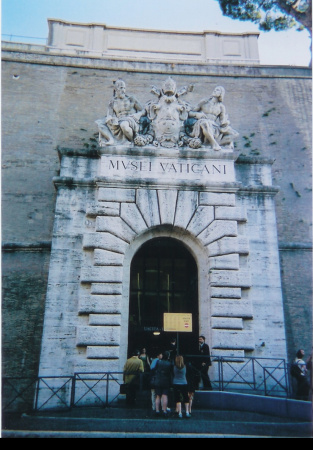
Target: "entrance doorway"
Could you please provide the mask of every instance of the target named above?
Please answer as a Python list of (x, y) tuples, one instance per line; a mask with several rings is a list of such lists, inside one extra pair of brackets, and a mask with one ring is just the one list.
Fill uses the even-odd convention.
[(141, 247), (132, 260), (130, 278), (130, 296), (128, 348), (130, 352), (136, 348), (141, 349), (146, 348), (148, 355), (155, 357), (159, 351), (164, 351), (168, 349), (172, 338), (177, 338), (177, 333), (163, 332), (163, 313), (192, 313), (192, 332), (179, 333), (179, 353), (184, 354), (194, 354), (198, 346), (199, 320), (198, 293), (198, 272), (196, 263), (193, 257), (184, 245), (178, 240), (171, 238), (156, 238), (149, 241)]

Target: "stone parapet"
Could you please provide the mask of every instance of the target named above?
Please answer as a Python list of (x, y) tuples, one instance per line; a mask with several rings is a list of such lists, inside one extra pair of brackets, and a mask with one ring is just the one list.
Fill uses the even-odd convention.
[(72, 55), (79, 55), (104, 58), (113, 57), (143, 59), (153, 61), (170, 61), (175, 62), (180, 61), (236, 64), (259, 64), (258, 41), (259, 33), (223, 33), (215, 31), (193, 32), (180, 32), (108, 27), (104, 24), (86, 24), (72, 23), (56, 19), (48, 19), (49, 31), (47, 50), (52, 53)]

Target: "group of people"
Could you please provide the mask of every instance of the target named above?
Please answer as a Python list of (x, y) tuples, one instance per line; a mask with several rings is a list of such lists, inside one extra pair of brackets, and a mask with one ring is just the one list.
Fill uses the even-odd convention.
[[(173, 393), (176, 414), (179, 418), (183, 418), (182, 405), (185, 404), (185, 418), (191, 417), (192, 406), (195, 390), (199, 389), (201, 379), (203, 384), (203, 390), (213, 390), (208, 372), (211, 362), (209, 346), (205, 342), (205, 337), (200, 335), (198, 355), (194, 355), (192, 361), (184, 361), (184, 357), (177, 353), (176, 340), (172, 340), (166, 351), (159, 352), (155, 359), (150, 359), (145, 348), (140, 351), (135, 350), (124, 366), (124, 382), (127, 386), (126, 393), (126, 401), (128, 406), (135, 406), (137, 391), (141, 381), (145, 384), (145, 390), (151, 390), (151, 401), (152, 409), (158, 417), (162, 416), (167, 417), (169, 412), (169, 394)], [(296, 386), (294, 386), (296, 399), (309, 401), (312, 390), (312, 353), (306, 361), (304, 361), (305, 351), (301, 349), (297, 352), (295, 359), (291, 365), (291, 375), (295, 382)]]
[(186, 362), (183, 357), (177, 353), (176, 340), (172, 340), (168, 350), (158, 353), (157, 357), (150, 361), (145, 348), (140, 351), (136, 350), (127, 361), (124, 367), (124, 382), (127, 386), (126, 393), (126, 401), (128, 406), (134, 406), (136, 401), (136, 395), (140, 380), (140, 373), (145, 375), (141, 378), (143, 382), (148, 385), (147, 388), (151, 390), (151, 401), (152, 409), (158, 418), (159, 416), (167, 417), (169, 412), (169, 398), (170, 392), (173, 392), (176, 413), (179, 418), (183, 418), (182, 404), (185, 404), (185, 417), (189, 418), (191, 415), (192, 404), (195, 390), (199, 389), (200, 382), (202, 378), (203, 390), (212, 390), (212, 388), (208, 372), (211, 363), (209, 346), (205, 342), (205, 336), (199, 336), (199, 351), (192, 362)]

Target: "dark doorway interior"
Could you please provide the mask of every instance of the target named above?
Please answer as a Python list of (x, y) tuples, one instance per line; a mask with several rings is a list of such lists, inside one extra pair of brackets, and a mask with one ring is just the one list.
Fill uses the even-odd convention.
[(141, 349), (146, 347), (148, 355), (154, 357), (159, 350), (164, 351), (168, 349), (171, 337), (177, 337), (176, 333), (172, 334), (163, 331), (163, 313), (192, 313), (193, 321), (193, 332), (179, 333), (179, 349), (181, 354), (193, 354), (198, 346), (199, 321), (198, 298), (198, 274), (196, 262), (192, 256), (182, 243), (172, 238), (156, 238), (144, 244), (134, 257), (131, 265), (130, 294), (129, 337), (129, 353), (135, 348)]

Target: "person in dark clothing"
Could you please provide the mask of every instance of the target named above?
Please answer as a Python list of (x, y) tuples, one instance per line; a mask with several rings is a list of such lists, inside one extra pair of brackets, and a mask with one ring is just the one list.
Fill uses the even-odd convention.
[(169, 348), (169, 350), (168, 350), (170, 354), (170, 359), (174, 364), (175, 359), (177, 355), (177, 343), (175, 338), (173, 338), (170, 343)]
[(211, 365), (210, 352), (209, 346), (205, 343), (205, 337), (200, 335), (199, 340), (199, 348), (198, 352), (199, 356), (203, 356), (203, 358), (197, 358), (197, 362), (196, 362), (203, 384), (203, 389), (212, 391), (212, 387), (210, 379), (208, 374), (208, 370)]
[(296, 357), (294, 363), (298, 369), (298, 373), (296, 377), (297, 383), (296, 399), (301, 400), (307, 401), (309, 400), (310, 386), (309, 382), (307, 378), (307, 372), (308, 372), (306, 364), (303, 359), (305, 354), (303, 349), (301, 349), (297, 352)]
[(169, 360), (170, 354), (167, 350), (163, 355), (163, 359), (158, 361), (156, 368), (155, 375), (155, 383), (154, 381), (156, 397), (155, 403), (156, 409), (156, 413), (159, 417), (160, 413), (160, 408), (162, 404), (163, 415), (167, 418), (167, 411), (169, 390), (171, 385), (172, 373), (173, 368), (171, 363)]

